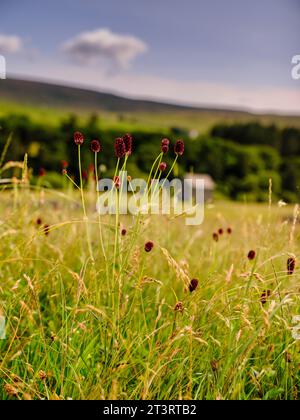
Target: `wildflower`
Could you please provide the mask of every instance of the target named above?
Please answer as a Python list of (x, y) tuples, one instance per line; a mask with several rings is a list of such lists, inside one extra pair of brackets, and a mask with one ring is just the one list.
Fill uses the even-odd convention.
[(164, 162), (161, 162), (159, 166), (159, 170), (162, 172), (164, 172), (166, 170), (167, 166), (168, 165)]
[(219, 238), (218, 233), (214, 232), (212, 236), (214, 241), (218, 242)]
[(42, 224), (42, 220), (43, 219), (39, 218), (36, 220), (36, 224), (39, 226)]
[(124, 227), (121, 231), (121, 235), (123, 236), (126, 236), (127, 232), (127, 231)]
[(192, 279), (190, 282), (189, 287), (189, 291), (192, 292), (198, 287), (198, 283), (199, 283), (197, 279)]
[(47, 237), (48, 236), (50, 232), (50, 228), (49, 225), (45, 224), (47, 225), (44, 225), (44, 229), (43, 227), (44, 233)]
[(254, 250), (250, 250), (248, 253), (247, 257), (249, 260), (253, 260), (255, 257), (256, 256), (256, 252)]
[(44, 167), (43, 169), (42, 166), (39, 170), (38, 176), (39, 175), (41, 177), (45, 176), (46, 175), (46, 171)]
[(92, 152), (97, 153), (99, 153), (101, 150), (101, 145), (99, 141), (97, 140), (92, 140), (90, 145)]
[(267, 298), (270, 297), (271, 293), (271, 290), (268, 289), (267, 292), (265, 289), (263, 292), (261, 296), (260, 300), (263, 305), (267, 302)]
[(126, 153), (126, 148), (125, 143), (123, 139), (124, 138), (116, 138), (114, 147), (115, 149), (115, 153), (118, 159), (123, 158)]
[(154, 247), (154, 243), (152, 241), (148, 241), (147, 243), (146, 241), (144, 248), (146, 252), (150, 252), (153, 248)]
[(66, 160), (62, 160), (61, 163), (62, 169), (64, 169), (68, 168), (69, 165), (67, 161)]
[(223, 229), (221, 228), (219, 229), (218, 230), (218, 234), (221, 235), (223, 234)]
[(175, 145), (174, 148), (175, 154), (181, 156), (183, 155), (184, 151), (184, 142), (182, 140), (178, 140)]
[(162, 138), (161, 145), (161, 150), (165, 155), (169, 150), (169, 145), (170, 141), (166, 138), (164, 138), (163, 140)]
[(289, 257), (287, 261), (287, 271), (288, 275), (292, 275), (294, 271), (295, 267), (295, 265), (296, 261), (294, 257)]
[(230, 227), (227, 228), (227, 233), (230, 234), (232, 233), (232, 228)]
[(177, 302), (174, 308), (174, 311), (177, 312), (183, 312), (184, 308), (182, 302), (180, 301), (178, 302)]
[(76, 145), (82, 145), (84, 142), (84, 135), (80, 132), (78, 131), (74, 133), (74, 141)]
[(132, 147), (133, 139), (131, 135), (127, 133), (123, 136), (123, 140), (125, 145), (125, 149), (126, 153), (128, 156), (132, 154)]
[(65, 169), (63, 169), (62, 172), (63, 175), (67, 175), (67, 170)]

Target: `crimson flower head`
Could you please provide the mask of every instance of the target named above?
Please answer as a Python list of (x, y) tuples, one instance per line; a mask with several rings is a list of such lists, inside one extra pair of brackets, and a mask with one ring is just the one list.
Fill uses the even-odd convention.
[(115, 149), (115, 153), (118, 159), (123, 158), (126, 153), (126, 148), (125, 143), (123, 139), (124, 138), (116, 138), (114, 147)]
[(289, 257), (287, 261), (287, 271), (288, 275), (292, 275), (295, 269), (296, 261), (294, 257)]
[(223, 234), (223, 229), (221, 228), (218, 229), (218, 234), (221, 235)]
[(128, 156), (132, 154), (132, 151), (133, 139), (131, 135), (127, 133), (123, 137), (123, 139), (125, 146), (126, 153)]
[(67, 161), (66, 160), (62, 160), (61, 163), (62, 168), (65, 169), (69, 167), (67, 166), (69, 166)]
[(232, 228), (230, 227), (227, 228), (227, 233), (230, 234), (232, 233)]
[(264, 290), (261, 296), (260, 300), (263, 305), (266, 304), (267, 300), (267, 298), (271, 296), (271, 290), (267, 289), (269, 290)]
[(253, 250), (251, 250), (249, 251), (247, 256), (249, 260), (254, 260), (255, 256), (256, 256), (256, 252)]
[(218, 233), (214, 232), (212, 236), (213, 236), (213, 240), (217, 242), (218, 242), (219, 238)]
[(76, 145), (82, 145), (84, 142), (84, 135), (80, 132), (78, 131), (74, 133), (74, 141)]
[(154, 243), (152, 241), (148, 241), (147, 243), (146, 241), (144, 248), (146, 252), (150, 252), (153, 248), (154, 247)]
[(124, 228), (122, 228), (121, 233), (122, 236), (125, 236), (127, 234), (127, 230)]
[(176, 145), (175, 143), (174, 150), (175, 154), (180, 155), (178, 156), (182, 156), (184, 152), (184, 144), (183, 140), (177, 140)]
[(46, 170), (45, 169), (41, 167), (39, 170), (38, 174), (41, 178), (42, 177), (46, 175)]
[(197, 279), (192, 279), (190, 282), (189, 287), (189, 291), (192, 292), (198, 287), (198, 283), (199, 283)]
[(165, 155), (169, 150), (169, 145), (170, 141), (166, 138), (164, 138), (163, 140), (162, 138), (161, 145), (161, 150)]
[(168, 165), (164, 162), (161, 162), (159, 166), (159, 170), (162, 172), (164, 172), (166, 170), (167, 166)]
[(92, 152), (97, 153), (99, 153), (101, 150), (101, 145), (99, 141), (97, 140), (92, 140), (90, 145)]

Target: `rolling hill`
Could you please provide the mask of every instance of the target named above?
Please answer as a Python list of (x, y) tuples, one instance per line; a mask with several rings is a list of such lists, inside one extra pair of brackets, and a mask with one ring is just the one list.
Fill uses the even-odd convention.
[(122, 119), (134, 125), (165, 127), (176, 126), (203, 131), (215, 123), (221, 121), (239, 121), (258, 120), (264, 123), (270, 123), (274, 122), (280, 125), (289, 125), (300, 126), (300, 116), (259, 115), (244, 111), (225, 109), (199, 108), (139, 99), (131, 99), (113, 94), (47, 83), (9, 78), (0, 82), (0, 115), (14, 111), (28, 113), (46, 118), (47, 114), (51, 113), (57, 117), (67, 112), (74, 112), (84, 116), (90, 113), (105, 113), (107, 121), (117, 122), (122, 114)]

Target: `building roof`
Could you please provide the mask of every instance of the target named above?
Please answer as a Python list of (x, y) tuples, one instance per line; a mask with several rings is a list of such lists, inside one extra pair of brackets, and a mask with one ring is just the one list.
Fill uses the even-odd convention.
[(205, 190), (206, 189), (213, 190), (215, 187), (215, 183), (212, 178), (209, 174), (190, 173), (187, 173), (184, 177), (184, 179), (192, 179), (190, 180), (203, 179), (204, 181)]

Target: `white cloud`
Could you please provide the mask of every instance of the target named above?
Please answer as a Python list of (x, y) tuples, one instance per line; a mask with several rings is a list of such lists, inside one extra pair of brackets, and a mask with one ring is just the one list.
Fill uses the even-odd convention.
[(81, 63), (86, 63), (102, 61), (104, 59), (110, 64), (116, 64), (122, 68), (126, 68), (136, 56), (146, 51), (148, 46), (141, 40), (133, 36), (114, 33), (108, 29), (104, 28), (88, 32), (84, 32), (66, 42), (62, 46), (62, 50), (70, 55), (72, 58)]
[(22, 41), (20, 37), (12, 35), (8, 35), (0, 34), (0, 53), (5, 54), (11, 54), (16, 53), (20, 51), (22, 47)]

